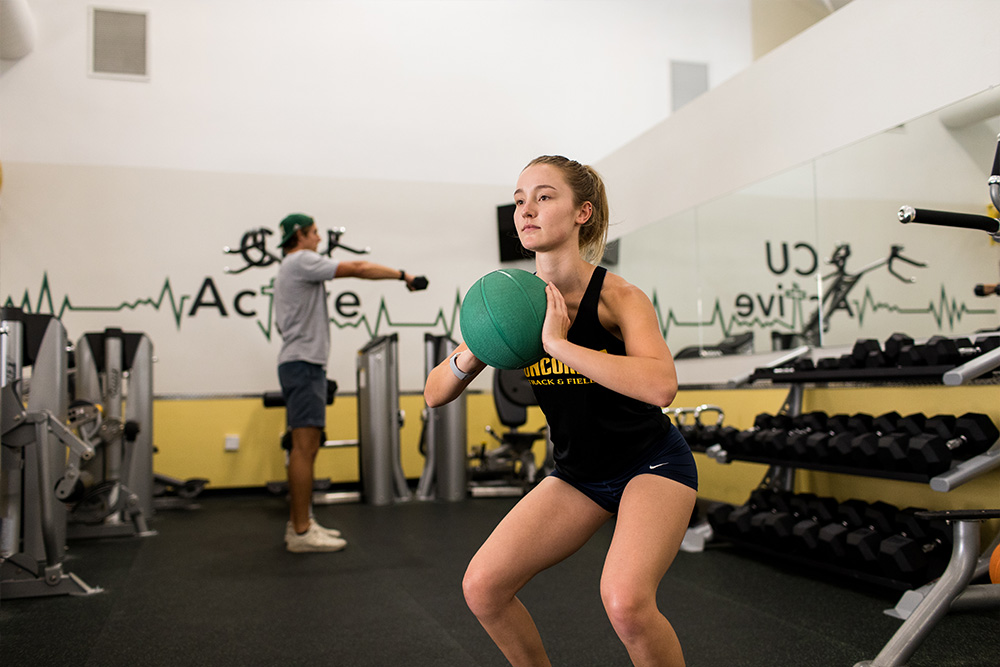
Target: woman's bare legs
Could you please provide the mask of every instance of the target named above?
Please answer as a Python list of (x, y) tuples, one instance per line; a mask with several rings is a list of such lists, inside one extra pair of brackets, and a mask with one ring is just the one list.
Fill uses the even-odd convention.
[(679, 640), (670, 624), (657, 607), (655, 591), (677, 553), (689, 523), (697, 495), (694, 490), (675, 481), (655, 475), (643, 474), (633, 479), (626, 487), (619, 510), (614, 536), (606, 560), (601, 582), (601, 593), (608, 616), (616, 632), (626, 647), (634, 666), (681, 666), (685, 664)]
[(529, 613), (516, 597), (517, 592), (538, 573), (565, 559), (584, 545), (612, 515), (565, 482), (557, 478), (547, 477), (515, 505), (482, 546), (470, 562), (463, 583), (466, 603), (513, 667), (546, 666), (550, 664), (537, 629)]

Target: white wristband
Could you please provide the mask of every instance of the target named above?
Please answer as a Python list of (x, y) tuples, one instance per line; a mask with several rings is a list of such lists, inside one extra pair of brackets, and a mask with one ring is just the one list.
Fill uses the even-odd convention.
[(470, 377), (471, 373), (463, 372), (457, 365), (457, 361), (456, 361), (458, 354), (456, 354), (451, 356), (450, 361), (450, 367), (453, 373), (459, 381), (464, 381)]

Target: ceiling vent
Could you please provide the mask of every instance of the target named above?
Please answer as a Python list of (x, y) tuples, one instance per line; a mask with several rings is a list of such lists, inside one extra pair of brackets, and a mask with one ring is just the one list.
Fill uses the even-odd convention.
[(148, 35), (147, 28), (148, 18), (147, 13), (96, 8), (91, 8), (90, 19), (90, 73), (94, 76), (144, 81), (148, 79)]

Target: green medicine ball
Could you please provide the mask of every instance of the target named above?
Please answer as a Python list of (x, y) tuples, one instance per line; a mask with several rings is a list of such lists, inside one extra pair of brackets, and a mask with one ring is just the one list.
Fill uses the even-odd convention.
[(464, 341), (477, 358), (494, 368), (511, 369), (524, 368), (544, 357), (541, 335), (547, 304), (544, 281), (532, 273), (518, 269), (503, 269), (488, 273), (475, 282), (465, 295), (460, 310), (461, 331)]

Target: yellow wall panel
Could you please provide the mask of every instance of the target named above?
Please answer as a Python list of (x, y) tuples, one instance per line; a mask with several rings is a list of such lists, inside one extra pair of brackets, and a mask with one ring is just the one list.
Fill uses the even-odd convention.
[[(285, 457), (278, 443), (284, 428), (284, 409), (264, 408), (260, 399), (213, 399), (209, 400), (156, 400), (154, 407), (154, 444), (159, 448), (153, 462), (157, 472), (179, 478), (202, 477), (209, 479), (211, 488), (254, 487), (285, 479)], [(875, 415), (895, 409), (903, 415), (919, 411), (927, 415), (984, 412), (999, 422), (1000, 386), (947, 387), (929, 386), (808, 388), (803, 395), (803, 411), (822, 410), (829, 414), (866, 412)], [(914, 506), (941, 509), (1000, 507), (1000, 469), (943, 494), (925, 484), (805, 470), (796, 472), (795, 490), (846, 499), (881, 500), (903, 507)], [(785, 387), (729, 390), (685, 390), (678, 393), (673, 407), (693, 407), (707, 403), (722, 407), (726, 425), (749, 428), (757, 414), (778, 412), (789, 393)], [(741, 505), (764, 477), (768, 466), (745, 462), (722, 464), (697, 453), (701, 497)], [(425, 462), (419, 450), (424, 404), (420, 394), (407, 394), (399, 400), (406, 417), (400, 434), (403, 471), (410, 480), (419, 478)], [(487, 425), (502, 433), (490, 393), (469, 393), (467, 397), (467, 439), (469, 452), (485, 443), (488, 449), (496, 446), (494, 439), (484, 431)], [(356, 446), (321, 450), (315, 475), (337, 483), (358, 481), (358, 459)], [(339, 396), (327, 412), (327, 437), (332, 440), (357, 439), (357, 405), (355, 396)], [(536, 430), (545, 424), (540, 409), (531, 407), (523, 430)], [(226, 452), (224, 445), (226, 435), (240, 436), (240, 451)], [(536, 459), (540, 465), (546, 454), (544, 441), (535, 444)], [(713, 421), (716, 414), (706, 413), (707, 421)]]

